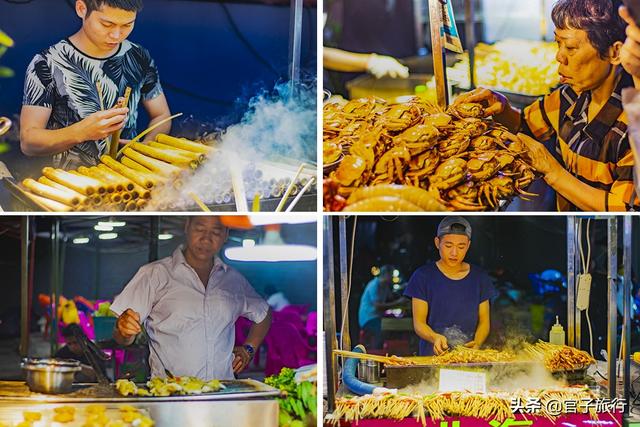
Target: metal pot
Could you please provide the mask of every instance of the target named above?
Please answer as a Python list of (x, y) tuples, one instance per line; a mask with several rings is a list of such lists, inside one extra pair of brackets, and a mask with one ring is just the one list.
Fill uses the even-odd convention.
[(81, 370), (79, 361), (64, 359), (36, 359), (23, 359), (21, 366), (26, 373), (26, 381), (31, 391), (35, 392), (51, 394), (59, 394), (71, 392), (75, 373)]
[(371, 384), (374, 383), (378, 383), (380, 380), (380, 363), (372, 360), (363, 360), (365, 359), (359, 361), (358, 368), (358, 376), (361, 381)]

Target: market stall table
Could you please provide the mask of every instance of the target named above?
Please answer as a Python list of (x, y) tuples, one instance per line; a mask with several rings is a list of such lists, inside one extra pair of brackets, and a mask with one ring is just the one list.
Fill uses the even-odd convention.
[[(159, 427), (168, 427), (184, 425), (197, 427), (211, 426), (211, 420), (215, 420), (220, 425), (258, 425), (268, 427), (276, 427), (278, 423), (278, 403), (275, 398), (281, 393), (274, 388), (252, 379), (220, 381), (227, 387), (219, 392), (196, 395), (153, 397), (125, 397), (118, 394), (113, 387), (106, 388), (85, 384), (74, 384), (74, 392), (64, 395), (48, 395), (30, 392), (24, 382), (12, 381), (0, 382), (0, 422), (22, 422), (23, 411), (42, 412), (44, 416), (57, 408), (65, 406), (72, 406), (76, 408), (78, 422), (82, 421), (82, 415), (90, 404), (101, 404), (107, 407), (108, 412), (117, 411), (123, 404), (147, 412)], [(66, 425), (83, 425), (79, 423)]]

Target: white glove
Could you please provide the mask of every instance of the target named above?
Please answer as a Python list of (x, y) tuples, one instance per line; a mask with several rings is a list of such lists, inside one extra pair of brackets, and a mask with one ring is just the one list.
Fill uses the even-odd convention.
[(380, 78), (384, 76), (389, 76), (393, 78), (401, 77), (403, 78), (407, 78), (409, 74), (408, 68), (399, 63), (397, 60), (389, 56), (380, 56), (374, 53), (372, 53), (367, 63), (367, 72), (373, 75), (377, 78)]

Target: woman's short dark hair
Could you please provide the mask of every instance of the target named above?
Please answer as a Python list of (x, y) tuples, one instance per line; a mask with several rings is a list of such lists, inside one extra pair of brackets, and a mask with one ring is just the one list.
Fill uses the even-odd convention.
[(94, 11), (99, 10), (102, 6), (107, 6), (132, 12), (138, 12), (142, 9), (143, 5), (143, 0), (83, 0), (87, 7), (87, 16), (89, 15)]
[(618, 9), (622, 4), (621, 0), (559, 0), (552, 9), (552, 19), (556, 27), (560, 29), (576, 29), (585, 31), (591, 44), (598, 52), (602, 59), (607, 58), (609, 49), (617, 41), (624, 42), (626, 24), (619, 15)]

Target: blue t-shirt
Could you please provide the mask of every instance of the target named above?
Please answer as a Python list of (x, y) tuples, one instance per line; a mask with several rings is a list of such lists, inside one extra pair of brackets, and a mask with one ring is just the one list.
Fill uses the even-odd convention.
[(375, 307), (375, 303), (382, 302), (379, 297), (378, 292), (379, 284), (378, 279), (376, 276), (367, 284), (361, 298), (360, 303), (358, 316), (359, 318), (359, 324), (361, 328), (365, 326), (365, 324), (371, 320), (382, 317)]
[[(434, 261), (419, 268), (411, 276), (404, 295), (408, 297), (423, 300), (428, 303), (428, 313), (427, 324), (437, 333), (446, 336), (450, 346), (454, 343), (461, 344), (473, 340), (477, 326), (479, 305), (483, 302), (496, 296), (496, 291), (488, 274), (478, 266), (470, 265), (470, 270), (465, 278), (457, 280), (450, 279), (441, 272)], [(433, 355), (433, 344), (420, 338), (419, 355)]]

